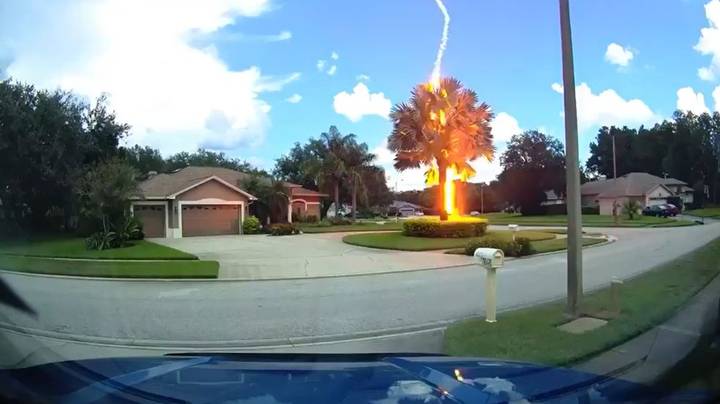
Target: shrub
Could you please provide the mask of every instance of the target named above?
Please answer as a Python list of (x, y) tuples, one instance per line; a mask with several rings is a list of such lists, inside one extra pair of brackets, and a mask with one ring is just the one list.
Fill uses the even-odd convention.
[(297, 220), (297, 222), (302, 223), (317, 223), (319, 220), (317, 216), (315, 215), (298, 215)]
[(635, 216), (639, 215), (639, 213), (642, 209), (641, 204), (637, 201), (633, 199), (627, 199), (622, 205), (622, 210), (624, 214), (628, 216), (629, 220), (634, 220)]
[(593, 215), (599, 215), (599, 207), (595, 206), (596, 207), (589, 206), (587, 207), (583, 207), (581, 208), (581, 212), (582, 214)]
[(144, 239), (144, 236), (142, 224), (136, 217), (125, 217), (120, 220), (118, 224), (114, 226), (114, 231), (119, 242), (120, 246), (126, 245), (128, 241), (135, 240), (140, 240)]
[(466, 255), (472, 256), (477, 248), (494, 248), (502, 250), (505, 256), (514, 257), (529, 255), (535, 252), (528, 238), (518, 237), (513, 241), (508, 239), (491, 236), (487, 236), (480, 239), (471, 241), (466, 245), (465, 250)]
[(403, 222), (403, 234), (407, 236), (441, 238), (454, 238), (475, 237), (484, 235), (487, 227), (487, 221), (483, 219), (464, 219), (460, 221), (447, 221), (443, 222), (439, 221), (423, 219), (413, 219)]
[(567, 213), (567, 208), (566, 204), (555, 204), (553, 205), (549, 205), (543, 206), (543, 210), (545, 215), (566, 215)]
[(106, 232), (98, 232), (93, 234), (85, 239), (86, 247), (87, 249), (98, 250), (102, 250), (120, 247), (121, 245), (121, 240), (118, 238), (116, 233), (111, 231)]
[(299, 234), (300, 230), (294, 223), (278, 223), (270, 225), (270, 235), (275, 236), (279, 236)]
[(255, 216), (248, 216), (243, 223), (243, 234), (255, 234), (259, 233), (262, 229), (259, 219)]
[(332, 217), (334, 218), (329, 218), (329, 222), (333, 225), (349, 225), (353, 223), (350, 219), (341, 217)]

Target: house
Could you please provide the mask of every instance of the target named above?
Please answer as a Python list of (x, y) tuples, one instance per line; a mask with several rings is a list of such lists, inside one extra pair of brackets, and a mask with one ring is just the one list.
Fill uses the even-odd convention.
[(565, 199), (562, 195), (558, 196), (554, 190), (544, 190), (546, 200), (540, 203), (541, 206), (562, 205), (566, 203)]
[(671, 178), (663, 178), (641, 172), (633, 172), (614, 179), (605, 179), (586, 183), (581, 186), (581, 201), (583, 207), (599, 207), (600, 215), (612, 215), (614, 202), (622, 204), (628, 200), (637, 200), (642, 207), (666, 203), (668, 198), (678, 196), (686, 203), (692, 203), (692, 189), (685, 183), (679, 180)]
[[(151, 175), (139, 184), (139, 193), (131, 202), (131, 214), (142, 221), (146, 237), (158, 237), (179, 238), (183, 237), (228, 234), (241, 234), (242, 224), (248, 215), (248, 208), (257, 198), (242, 189), (242, 185), (251, 175), (226, 168), (189, 166), (171, 173)], [(290, 197), (288, 205), (288, 221), (292, 221), (294, 215), (320, 215), (320, 199), (326, 195), (304, 188), (298, 184), (284, 183)]]
[(394, 200), (390, 206), (390, 210), (397, 212), (397, 214), (404, 217), (411, 216), (423, 215), (423, 207), (419, 205), (404, 201)]

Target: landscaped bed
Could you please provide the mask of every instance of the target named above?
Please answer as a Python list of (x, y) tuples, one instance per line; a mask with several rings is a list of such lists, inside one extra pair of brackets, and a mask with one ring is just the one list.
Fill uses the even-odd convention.
[(83, 238), (50, 238), (45, 240), (10, 242), (0, 245), (0, 269), (21, 272), (62, 275), (123, 278), (217, 278), (219, 266), (218, 262), (199, 260), (196, 256), (168, 247), (144, 240), (132, 241), (130, 246), (103, 250), (87, 250)]
[[(565, 322), (563, 301), (502, 313), (498, 317), (498, 322), (492, 324), (480, 319), (462, 321), (448, 328), (445, 334), (445, 352), (451, 355), (488, 357), (519, 360), (556, 365), (565, 365), (579, 361), (617, 345), (668, 319), (674, 311), (720, 273), (720, 238), (700, 248), (624, 283), (622, 294), (622, 313), (618, 318), (612, 319), (603, 327), (578, 335), (571, 334), (558, 330), (556, 326)], [(609, 310), (611, 301), (609, 288), (585, 296), (583, 304), (584, 313), (596, 313)]]
[[(343, 242), (354, 245), (373, 248), (412, 251), (420, 251), (449, 249), (465, 247), (469, 242), (487, 237), (496, 237), (500, 239), (508, 240), (512, 240), (512, 232), (505, 230), (498, 230), (496, 231), (488, 231), (485, 236), (478, 237), (458, 238), (440, 238), (418, 237), (405, 236), (400, 232), (368, 233), (353, 234), (343, 237)], [(555, 239), (557, 235), (549, 233), (536, 231), (521, 230), (516, 233), (517, 238), (523, 237), (533, 241)]]

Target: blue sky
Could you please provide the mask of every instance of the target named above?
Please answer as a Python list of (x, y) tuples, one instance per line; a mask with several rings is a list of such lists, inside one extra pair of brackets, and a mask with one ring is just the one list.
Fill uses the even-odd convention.
[[(433, 0), (362, 1), (358, 2), (255, 0), (191, 2), (94, 1), (31, 1), (0, 4), (0, 74), (48, 88), (65, 87), (91, 99), (104, 91), (121, 118), (134, 126), (130, 141), (153, 145), (166, 154), (205, 145), (271, 169), (274, 160), (298, 141), (302, 142), (336, 124), (344, 133), (353, 132), (379, 154), (378, 163), (390, 168), (391, 155), (381, 147), (392, 126), (386, 118), (388, 107), (407, 98), (412, 86), (429, 78), (441, 34), (443, 17)], [(617, 0), (589, 1), (571, 0), (582, 158), (587, 157), (587, 147), (601, 124), (646, 125), (671, 116), (676, 107), (698, 112), (715, 109), (720, 98), (715, 72), (720, 72), (720, 42), (720, 0)], [(562, 99), (560, 93), (561, 69), (557, 1), (444, 0), (451, 17), (449, 40), (441, 73), (458, 77), (499, 115), (494, 128), (499, 152), (510, 135), (520, 129), (540, 129), (563, 140)], [(397, 176), (389, 169), (391, 185), (404, 189), (423, 186), (418, 171)], [(490, 180), (499, 171), (499, 163), (477, 162), (478, 180)], [(701, 28), (710, 28), (701, 42)]]

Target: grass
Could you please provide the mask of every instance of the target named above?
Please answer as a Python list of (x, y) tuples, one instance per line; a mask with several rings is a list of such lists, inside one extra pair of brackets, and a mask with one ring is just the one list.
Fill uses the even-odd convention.
[(380, 220), (377, 222), (385, 222), (385, 224), (378, 224), (375, 222), (360, 221), (350, 225), (334, 225), (334, 226), (315, 224), (301, 224), (300, 227), (304, 233), (317, 233), (340, 232), (352, 232), (375, 231), (389, 230), (392, 231), (402, 229), (402, 221), (397, 222), (393, 219), (388, 219), (386, 220)]
[(130, 246), (106, 250), (87, 250), (83, 238), (68, 238), (49, 237), (42, 239), (5, 242), (0, 246), (0, 269), (21, 272), (62, 275), (122, 278), (217, 278), (219, 266), (217, 261), (200, 261), (196, 256), (168, 247), (144, 240), (136, 241)]
[[(690, 253), (655, 268), (651, 271), (625, 282), (622, 291), (622, 314), (601, 328), (579, 335), (569, 334), (558, 330), (556, 326), (564, 322), (564, 302), (556, 302), (499, 314), (497, 323), (490, 324), (481, 319), (462, 321), (448, 328), (445, 335), (445, 352), (451, 355), (492, 357), (558, 365), (565, 365), (583, 360), (619, 344), (666, 320), (684, 303), (720, 273), (720, 238)], [(582, 309), (587, 313), (595, 313), (609, 309), (610, 293), (608, 288), (585, 296)]]
[(197, 256), (145, 240), (133, 241), (133, 245), (121, 248), (98, 251), (86, 249), (83, 238), (56, 238), (52, 239), (6, 243), (0, 247), (0, 254), (43, 257), (98, 259), (122, 259), (126, 260), (135, 259), (147, 260), (151, 259), (164, 260), (197, 260)]
[[(624, 218), (620, 219), (617, 225), (615, 223), (613, 217), (608, 215), (582, 215), (583, 227), (654, 227), (658, 225), (674, 226), (683, 225), (693, 225), (693, 222), (647, 216), (639, 216), (632, 220)], [(515, 224), (527, 226), (536, 226), (567, 225), (567, 215), (524, 216), (516, 214), (497, 212), (484, 215), (489, 221), (491, 225), (498, 225)], [(686, 222), (681, 225), (676, 222)]]
[[(560, 238), (556, 239), (536, 241), (532, 242), (532, 246), (536, 254), (537, 253), (544, 253), (563, 250), (567, 249), (567, 238)], [(582, 246), (588, 246), (604, 242), (607, 240), (605, 239), (595, 238), (591, 238), (584, 237), (582, 240)]]
[(7, 255), (0, 255), (0, 269), (21, 272), (45, 274), (100, 277), (123, 278), (217, 278), (219, 266), (218, 261), (190, 260), (143, 261), (139, 260), (120, 261), (107, 259), (97, 261), (65, 259), (56, 259), (45, 257), (34, 257)]
[[(373, 248), (412, 251), (440, 250), (464, 247), (469, 242), (479, 237), (461, 238), (437, 238), (415, 237), (406, 236), (399, 232), (388, 232), (384, 233), (365, 233), (348, 235), (342, 238), (344, 243)], [(529, 238), (532, 241), (553, 239), (557, 236), (553, 234), (543, 232), (522, 230), (517, 232), (516, 236)], [(512, 237), (512, 232), (505, 230), (498, 231), (488, 231), (485, 235), (509, 239)]]
[(716, 206), (714, 207), (710, 207), (692, 210), (689, 210), (683, 213), (691, 215), (700, 217), (715, 218), (720, 218), (720, 206)]

